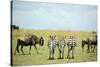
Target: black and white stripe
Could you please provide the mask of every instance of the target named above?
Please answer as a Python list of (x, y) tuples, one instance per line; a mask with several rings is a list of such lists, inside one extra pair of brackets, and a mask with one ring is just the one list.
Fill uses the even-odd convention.
[(71, 35), (69, 39), (68, 37), (67, 46), (70, 47), (75, 47), (76, 45), (76, 39), (72, 36)]
[(50, 36), (48, 42), (49, 54), (49, 59), (54, 59), (54, 49), (55, 49), (57, 44), (56, 37), (57, 36)]
[(76, 40), (74, 36), (70, 36), (67, 41), (68, 53), (67, 58), (71, 58), (70, 56), (71, 54), (73, 59), (74, 57), (74, 49), (76, 45)]
[(63, 59), (64, 57), (64, 52), (65, 42), (65, 38), (61, 38), (63, 39), (59, 39), (58, 42), (57, 47), (58, 45), (59, 55), (59, 59)]

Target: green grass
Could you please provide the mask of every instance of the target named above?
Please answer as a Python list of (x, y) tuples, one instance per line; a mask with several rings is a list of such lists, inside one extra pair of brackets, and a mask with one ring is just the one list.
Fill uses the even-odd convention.
[[(30, 65), (45, 64), (53, 64), (66, 63), (70, 63), (83, 62), (96, 61), (97, 59), (97, 52), (93, 53), (87, 53), (85, 52), (87, 51), (82, 52), (81, 45), (81, 40), (91, 35), (91, 32), (71, 31), (59, 31), (49, 30), (51, 31), (45, 30), (31, 30), (25, 29), (21, 29), (17, 31), (15, 30), (14, 32), (13, 30), (12, 37), (13, 35), (12, 40), (12, 50), (13, 52), (12, 57), (13, 61), (12, 62), (14, 66), (21, 65)], [(49, 51), (47, 45), (48, 40), (49, 36), (50, 35), (56, 35), (58, 37), (62, 36), (66, 36), (67, 38), (71, 35), (74, 35), (75, 36), (77, 41), (77, 45), (75, 49), (75, 59), (70, 59), (69, 62), (67, 58), (66, 60), (67, 52), (67, 46), (65, 47), (64, 52), (64, 59), (58, 59), (58, 50), (56, 46), (55, 51), (55, 53), (54, 58), (56, 59), (52, 60), (48, 60), (49, 55)], [(34, 50), (34, 46), (33, 48), (32, 46), (31, 55), (27, 54), (29, 53), (29, 47), (24, 47), (24, 49), (23, 49), (26, 55), (22, 55), (21, 51), (18, 55), (18, 52), (15, 56), (14, 53), (16, 45), (16, 40), (20, 37), (25, 36), (23, 37), (30, 35), (30, 34), (34, 34), (38, 36), (43, 36), (43, 37), (45, 41), (44, 46), (39, 46), (37, 43), (37, 47), (39, 54), (39, 55), (37, 54), (35, 48)], [(86, 50), (86, 48), (84, 49)]]

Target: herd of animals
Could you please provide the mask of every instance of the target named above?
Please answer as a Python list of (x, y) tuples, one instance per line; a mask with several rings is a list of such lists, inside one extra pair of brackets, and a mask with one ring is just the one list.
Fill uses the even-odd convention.
[[(75, 36), (69, 36), (69, 38), (63, 37), (62, 37), (58, 39), (57, 40), (57, 36), (55, 35), (50, 35), (48, 38), (48, 43), (47, 43), (49, 51), (49, 59), (52, 60), (54, 59), (55, 49), (57, 46), (58, 48), (59, 54), (58, 55), (59, 57), (57, 58), (62, 59), (64, 58), (64, 50), (65, 46), (67, 46), (68, 52), (67, 53), (67, 57), (66, 58), (72, 59), (70, 58), (74, 59), (74, 55), (75, 47), (77, 46), (77, 42)], [(24, 54), (25, 54), (23, 50), (24, 45), (25, 46), (29, 46), (29, 54), (31, 54), (31, 46), (34, 46), (37, 52), (38, 55), (39, 53), (36, 46), (38, 44), (41, 46), (43, 46), (45, 41), (44, 42), (44, 38), (42, 37), (43, 36), (39, 37), (35, 35), (32, 35), (26, 38), (22, 37), (17, 39), (17, 46), (16, 46), (14, 54), (16, 54), (17, 51), (19, 54), (20, 51)], [(82, 51), (84, 51), (84, 46), (87, 46), (87, 52), (94, 52), (95, 49), (96, 51), (97, 45), (97, 35), (89, 37), (88, 37), (82, 40), (81, 41)], [(19, 52), (19, 46), (21, 46), (20, 50)], [(93, 32), (92, 32), (92, 34), (97, 34)]]

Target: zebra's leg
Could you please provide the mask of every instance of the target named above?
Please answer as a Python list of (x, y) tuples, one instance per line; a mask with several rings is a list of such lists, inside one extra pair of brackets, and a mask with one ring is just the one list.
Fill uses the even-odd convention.
[(50, 48), (50, 59), (49, 57), (50, 60), (53, 59), (53, 50), (54, 49)]
[(63, 54), (64, 50), (63, 52), (63, 46), (61, 49), (61, 59), (65, 58), (64, 57)]
[(61, 50), (59, 48), (59, 59), (61, 59)]
[(36, 50), (37, 54), (39, 54), (36, 46), (34, 44), (34, 46)]
[(74, 46), (72, 49), (72, 59), (74, 59)]
[(21, 51), (24, 55), (23, 49), (23, 45), (21, 45)]
[(51, 59), (51, 51), (49, 47), (49, 59)]
[(62, 60), (64, 57), (64, 48), (62, 51)]
[(50, 58), (52, 61), (53, 57), (53, 49), (50, 49)]
[(70, 49), (68, 47), (68, 51), (67, 58), (69, 58), (70, 53)]
[(63, 54), (62, 56), (63, 50), (61, 48), (61, 59), (63, 59)]
[(54, 59), (54, 50), (53, 48), (52, 55), (52, 59)]
[(30, 44), (29, 50), (29, 54), (31, 54), (31, 46)]

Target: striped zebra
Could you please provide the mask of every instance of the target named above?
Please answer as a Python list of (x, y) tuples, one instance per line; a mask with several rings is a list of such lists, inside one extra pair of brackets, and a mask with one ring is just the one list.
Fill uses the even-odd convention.
[[(74, 58), (74, 50), (76, 45), (76, 41), (74, 37), (75, 36), (70, 36), (68, 39), (67, 45), (68, 49), (68, 53), (67, 58), (70, 58), (68, 59), (73, 58)], [(73, 57), (70, 56), (71, 54), (72, 56)]]
[(57, 48), (58, 46), (59, 55), (59, 59), (63, 59), (64, 57), (64, 53), (65, 41), (65, 37), (61, 37), (63, 38), (58, 39)]
[(55, 49), (57, 44), (56, 37), (57, 36), (49, 36), (48, 44), (49, 52), (49, 59), (52, 59), (53, 61), (54, 57), (54, 49)]

